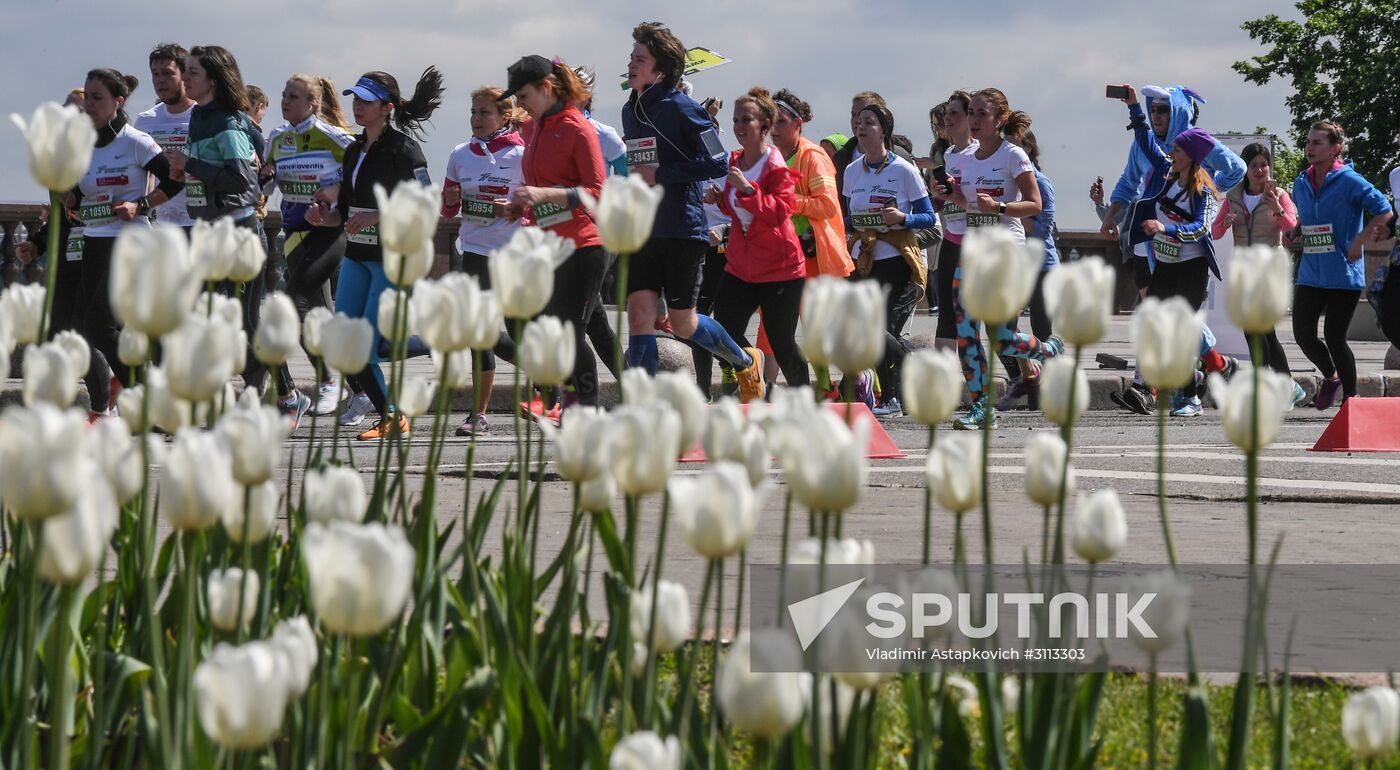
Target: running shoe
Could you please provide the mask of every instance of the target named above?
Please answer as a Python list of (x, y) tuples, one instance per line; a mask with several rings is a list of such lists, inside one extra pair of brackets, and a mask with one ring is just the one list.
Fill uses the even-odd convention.
[(1017, 408), (1017, 403), (1029, 396), (1029, 387), (1027, 381), (1024, 377), (1016, 377), (1009, 385), (1006, 391), (999, 399), (996, 405), (997, 411), (1011, 411)]
[(1225, 366), (1221, 373), (1222, 377), (1227, 381), (1234, 377), (1240, 370), (1239, 360), (1231, 356), (1223, 356), (1225, 362)]
[(365, 393), (357, 393), (350, 400), (339, 419), (339, 424), (343, 426), (356, 426), (361, 424), (367, 415), (374, 410), (373, 404)]
[(933, 306), (931, 305), (928, 309), (928, 314), (930, 317), (934, 317), (938, 314), (939, 310), (939, 306)]
[(1134, 382), (1120, 392), (1115, 392), (1110, 395), (1111, 400), (1128, 411), (1144, 415), (1150, 415), (1156, 409), (1156, 400), (1154, 394), (1146, 385)]
[(721, 366), (721, 397), (735, 397), (739, 391), (739, 386), (737, 377), (733, 368), (728, 366)]
[(862, 402), (873, 411), (876, 406), (875, 393), (875, 373), (871, 370), (867, 369), (861, 371), (855, 382), (854, 395), (857, 402)]
[(490, 432), (490, 426), (483, 414), (469, 414), (465, 421), (455, 429), (455, 435), (463, 437), (479, 436)]
[(1335, 376), (1323, 381), (1316, 396), (1313, 401), (1313, 407), (1320, 411), (1328, 409), (1335, 404), (1341, 391), (1342, 385), (1339, 378)]
[[(981, 430), (988, 418), (987, 397), (984, 396), (974, 402), (969, 410), (963, 417), (955, 419), (953, 423), (953, 429), (970, 431)], [(997, 419), (993, 410), (990, 416), (990, 424), (988, 428), (997, 428)]]
[(289, 418), (291, 423), (289, 431), (295, 431), (313, 405), (310, 397), (295, 389), (290, 399), (284, 402), (280, 400), (277, 405), (280, 412)]
[(1297, 407), (1302, 405), (1306, 402), (1307, 394), (1304, 388), (1298, 382), (1293, 382), (1293, 397), (1288, 409), (1290, 411)]
[(764, 392), (764, 383), (762, 374), (764, 358), (764, 354), (756, 348), (749, 347), (744, 349), (749, 355), (752, 361), (751, 365), (747, 368), (736, 372), (739, 388), (739, 398), (741, 403), (748, 403), (762, 400)]
[(1042, 343), (1047, 349), (1045, 355), (1047, 359), (1056, 357), (1064, 353), (1065, 347), (1063, 340), (1057, 336), (1052, 335)]
[(1179, 392), (1174, 396), (1173, 405), (1170, 414), (1175, 417), (1192, 417), (1200, 415), (1203, 410), (1201, 399), (1198, 396), (1186, 397)]
[(892, 397), (872, 409), (874, 416), (878, 418), (886, 418), (891, 419), (903, 417), (904, 413), (902, 409), (902, 405), (897, 397)]
[(384, 438), (396, 433), (408, 434), (411, 430), (409, 420), (405, 417), (400, 416), (388, 422), (381, 420), (375, 422), (372, 428), (361, 433), (357, 436), (357, 440), (364, 441)]
[(317, 415), (324, 415), (333, 414), (336, 410), (340, 401), (348, 397), (348, 393), (341, 390), (338, 378), (319, 384), (317, 400), (312, 412)]

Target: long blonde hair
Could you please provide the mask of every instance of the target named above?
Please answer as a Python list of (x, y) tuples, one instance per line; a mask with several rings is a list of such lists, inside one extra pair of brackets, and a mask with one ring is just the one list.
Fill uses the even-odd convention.
[(333, 82), (328, 78), (302, 73), (297, 73), (288, 78), (287, 84), (295, 83), (305, 89), (312, 107), (312, 111), (328, 124), (344, 129), (348, 129), (348, 123), (345, 117)]

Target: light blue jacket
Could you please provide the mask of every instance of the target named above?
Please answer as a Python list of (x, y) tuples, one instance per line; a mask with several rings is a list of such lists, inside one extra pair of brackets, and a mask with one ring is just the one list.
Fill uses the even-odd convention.
[(1357, 172), (1349, 161), (1340, 167), (1329, 172), (1318, 189), (1314, 191), (1306, 167), (1293, 182), (1292, 195), (1298, 210), (1299, 221), (1301, 226), (1332, 225), (1334, 249), (1328, 253), (1305, 253), (1301, 256), (1297, 274), (1297, 285), (1333, 289), (1361, 290), (1365, 285), (1364, 260), (1348, 261), (1347, 254), (1352, 241), (1364, 229), (1366, 218), (1393, 211), (1392, 207), (1381, 192)]

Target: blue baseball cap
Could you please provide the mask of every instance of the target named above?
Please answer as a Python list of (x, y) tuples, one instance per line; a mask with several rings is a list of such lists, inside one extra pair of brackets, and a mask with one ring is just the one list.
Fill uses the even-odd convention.
[(391, 94), (379, 83), (367, 77), (361, 77), (354, 86), (342, 91), (342, 95), (354, 95), (366, 101), (393, 102)]

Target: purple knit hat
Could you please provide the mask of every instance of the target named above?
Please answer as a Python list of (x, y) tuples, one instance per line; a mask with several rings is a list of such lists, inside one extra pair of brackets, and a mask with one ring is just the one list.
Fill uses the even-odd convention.
[(1210, 153), (1214, 149), (1215, 141), (1213, 137), (1203, 129), (1192, 127), (1178, 134), (1173, 142), (1184, 151), (1196, 164), (1200, 164)]

